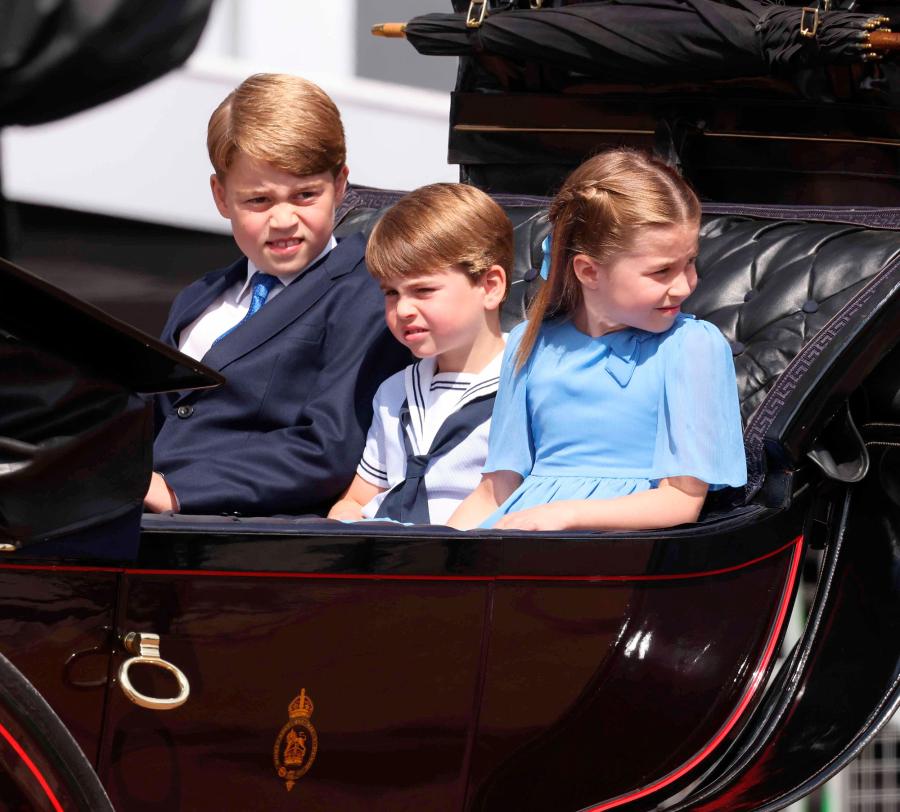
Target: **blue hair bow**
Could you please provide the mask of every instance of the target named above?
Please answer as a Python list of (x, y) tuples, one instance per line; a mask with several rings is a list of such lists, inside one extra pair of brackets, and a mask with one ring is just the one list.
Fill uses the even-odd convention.
[(543, 252), (543, 261), (539, 272), (541, 276), (546, 282), (549, 278), (551, 259), (551, 238), (549, 234), (541, 243), (541, 248)]

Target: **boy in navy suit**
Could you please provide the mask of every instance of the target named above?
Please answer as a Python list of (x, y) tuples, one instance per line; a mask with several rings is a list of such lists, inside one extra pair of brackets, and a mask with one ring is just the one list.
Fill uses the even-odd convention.
[(212, 194), (220, 214), (230, 220), (235, 241), (245, 256), (231, 266), (208, 274), (178, 294), (161, 338), (226, 376), (226, 385), (214, 391), (170, 394), (159, 399), (153, 475), (145, 501), (146, 510), (263, 515), (323, 512), (353, 477), (371, 415), (371, 398), (382, 380), (404, 365), (408, 357), (383, 326), (383, 296), (364, 267), (365, 238), (356, 234), (337, 243), (333, 236), (334, 216), (348, 186), (344, 134), (338, 111), (329, 97), (313, 83), (290, 75), (261, 74), (249, 77), (220, 104), (209, 121), (207, 145), (215, 172), (211, 177)]

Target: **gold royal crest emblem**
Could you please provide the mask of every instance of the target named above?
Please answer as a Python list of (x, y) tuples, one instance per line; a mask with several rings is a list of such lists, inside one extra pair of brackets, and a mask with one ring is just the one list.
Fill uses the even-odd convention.
[(274, 765), (279, 777), (285, 780), (287, 791), (291, 790), (297, 780), (307, 773), (316, 758), (318, 742), (317, 733), (310, 720), (314, 706), (312, 700), (306, 695), (305, 688), (288, 706), (289, 719), (279, 732), (273, 750)]

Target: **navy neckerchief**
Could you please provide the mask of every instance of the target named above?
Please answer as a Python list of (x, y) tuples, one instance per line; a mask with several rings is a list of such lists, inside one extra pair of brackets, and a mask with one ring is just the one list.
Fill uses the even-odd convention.
[(485, 396), (471, 400), (447, 418), (441, 426), (426, 454), (415, 454), (410, 437), (410, 416), (408, 401), (404, 401), (400, 414), (401, 433), (407, 457), (405, 479), (397, 485), (384, 497), (374, 518), (389, 518), (397, 521), (418, 524), (430, 524), (427, 488), (423, 479), (429, 464), (434, 457), (444, 455), (461, 443), (479, 426), (491, 417), (496, 391)]

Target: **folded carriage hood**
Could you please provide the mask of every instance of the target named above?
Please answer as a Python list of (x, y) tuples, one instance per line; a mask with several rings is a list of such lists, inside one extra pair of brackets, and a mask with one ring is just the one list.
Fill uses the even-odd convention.
[(15, 548), (33, 542), (87, 531), (140, 509), (151, 471), (153, 428), (152, 407), (140, 394), (211, 387), (221, 384), (224, 378), (156, 340), (61, 291), (19, 267), (0, 258), (0, 431), (0, 541)]

